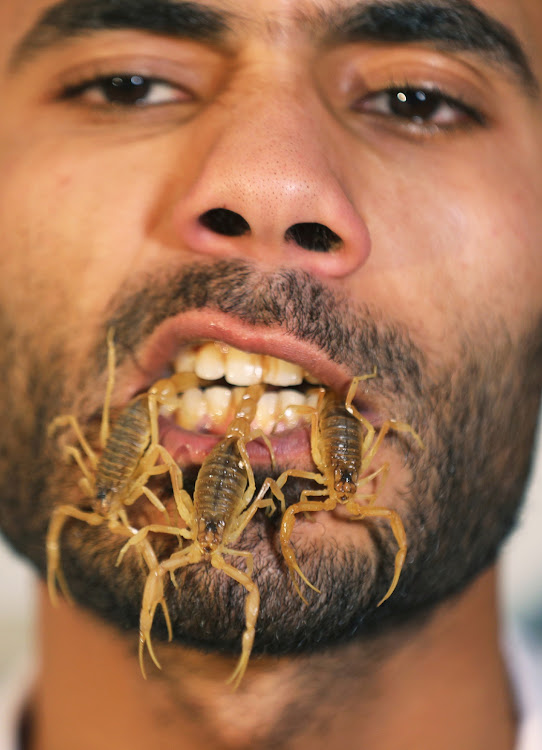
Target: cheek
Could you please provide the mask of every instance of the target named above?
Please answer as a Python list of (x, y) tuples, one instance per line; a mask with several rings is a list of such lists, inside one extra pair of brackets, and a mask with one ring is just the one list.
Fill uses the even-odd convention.
[(448, 285), (454, 290), (465, 320), (487, 316), (495, 321), (504, 323), (512, 335), (521, 333), (526, 324), (542, 313), (542, 257), (540, 251), (540, 238), (542, 234), (542, 215), (539, 208), (542, 198), (538, 177), (531, 179), (527, 170), (504, 170), (504, 174), (489, 171), (465, 190), (465, 198), (460, 194), (455, 197), (463, 220), (463, 230), (461, 239), (452, 252), (438, 253), (435, 257), (435, 283), (437, 294), (444, 294)]
[(124, 281), (151, 259), (153, 252), (146, 235), (146, 227), (153, 197), (152, 181), (135, 180), (130, 166), (122, 165), (122, 153), (113, 164), (106, 153), (101, 157), (98, 149), (87, 156), (74, 148), (70, 150), (49, 142), (0, 160), (2, 179), (0, 187), (0, 224), (2, 231), (0, 286), (5, 300), (20, 311), (31, 296), (45, 313), (55, 307), (68, 313), (76, 323), (102, 312)]
[(415, 171), (416, 179), (389, 177), (385, 190), (373, 187), (365, 193), (379, 198), (365, 202), (372, 243), (372, 254), (365, 268), (361, 270), (355, 293), (408, 327), (417, 343), (430, 355), (440, 356), (457, 348), (462, 337), (488, 320), (505, 323), (510, 332), (520, 334), (542, 310), (542, 256), (539, 239), (542, 235), (542, 196), (538, 177), (530, 167), (502, 163), (484, 168), (489, 161), (481, 160), (476, 171), (466, 170), (463, 158), (461, 171), (449, 163), (435, 164)]

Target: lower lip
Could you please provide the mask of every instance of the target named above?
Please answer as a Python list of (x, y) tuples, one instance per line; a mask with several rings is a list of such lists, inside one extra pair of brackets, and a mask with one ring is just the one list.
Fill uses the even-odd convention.
[[(203, 434), (191, 432), (180, 428), (168, 419), (161, 417), (159, 422), (160, 430), (160, 443), (169, 453), (177, 464), (181, 467), (200, 465), (222, 438), (220, 435)], [(313, 468), (310, 447), (310, 431), (306, 428), (300, 427), (276, 436), (269, 437), (275, 456), (276, 462), (279, 467)], [(247, 443), (247, 452), (253, 468), (268, 467), (271, 465), (269, 448), (260, 437)]]

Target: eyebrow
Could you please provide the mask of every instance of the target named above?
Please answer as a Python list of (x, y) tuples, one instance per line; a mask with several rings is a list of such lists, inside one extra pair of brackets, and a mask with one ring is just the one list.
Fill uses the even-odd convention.
[(25, 63), (38, 52), (77, 37), (85, 36), (100, 31), (111, 30), (136, 30), (216, 44), (225, 39), (229, 30), (227, 13), (193, 2), (165, 0), (63, 0), (44, 11), (36, 23), (24, 36), (15, 49), (10, 61), (10, 67), (14, 69)]
[(328, 32), (326, 36), (330, 41), (363, 42), (378, 42), (403, 44), (425, 42), (433, 44), (437, 49), (450, 52), (464, 52), (477, 54), (484, 60), (503, 68), (511, 74), (530, 95), (537, 95), (540, 87), (522, 44), (512, 30), (468, 0), (385, 0), (381, 2), (360, 2), (351, 7), (344, 8), (340, 13), (327, 15)]
[[(336, 6), (330, 11), (318, 9), (316, 22), (310, 11), (300, 12), (296, 20), (305, 28), (316, 27), (330, 43), (371, 42), (403, 44), (427, 42), (444, 51), (473, 53), (510, 73), (530, 95), (538, 95), (540, 86), (523, 47), (512, 30), (467, 0), (362, 0), (346, 7)], [(12, 70), (27, 61), (38, 52), (71, 39), (106, 30), (137, 30), (223, 46), (231, 30), (232, 14), (199, 3), (180, 0), (62, 0), (46, 10), (15, 48), (10, 60)]]

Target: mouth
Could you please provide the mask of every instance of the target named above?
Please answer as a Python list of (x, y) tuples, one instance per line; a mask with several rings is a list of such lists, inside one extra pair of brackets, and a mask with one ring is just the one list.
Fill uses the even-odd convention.
[[(300, 365), (270, 355), (247, 352), (220, 341), (202, 340), (182, 347), (168, 369), (172, 373), (193, 373), (199, 380), (199, 387), (191, 387), (179, 395), (174, 407), (161, 407), (159, 416), (160, 442), (180, 466), (200, 464), (205, 456), (225, 433), (236, 415), (243, 394), (248, 386), (259, 386), (257, 407), (251, 426), (252, 432), (261, 431), (271, 440), (279, 465), (310, 466), (309, 416), (300, 413), (302, 407), (316, 408), (320, 391), (326, 386)], [(269, 465), (269, 450), (261, 439), (254, 439), (246, 445), (251, 462), (257, 465)]]
[[(174, 417), (178, 425), (187, 430), (206, 433), (223, 434), (235, 413), (241, 396), (247, 386), (261, 385), (262, 390), (252, 427), (269, 435), (282, 433), (296, 427), (302, 419), (296, 414), (295, 407), (304, 406), (317, 406), (318, 390), (315, 386), (324, 387), (313, 376), (298, 365), (271, 356), (248, 353), (224, 343), (215, 341), (209, 341), (185, 347), (174, 360), (173, 371), (177, 373), (193, 373), (205, 383), (204, 387), (189, 389), (181, 395), (178, 409), (174, 410)], [(167, 413), (167, 409), (163, 409), (162, 414)]]
[[(243, 396), (250, 389), (252, 419), (245, 443), (249, 461), (257, 481), (278, 475), (286, 470), (319, 471), (314, 460), (311, 442), (313, 417), (325, 392), (332, 392), (345, 399), (354, 374), (308, 339), (294, 339), (279, 329), (270, 330), (242, 324), (225, 315), (196, 312), (180, 315), (165, 321), (152, 332), (141, 348), (115, 365), (115, 397), (112, 412), (119, 417), (133, 399), (150, 391), (161, 392), (162, 384), (175, 395), (159, 401), (158, 441), (181, 470), (188, 493), (202, 465), (219, 442), (227, 435)], [(380, 386), (374, 386), (373, 364), (368, 362), (360, 384), (352, 404), (377, 431), (381, 427), (387, 411)]]

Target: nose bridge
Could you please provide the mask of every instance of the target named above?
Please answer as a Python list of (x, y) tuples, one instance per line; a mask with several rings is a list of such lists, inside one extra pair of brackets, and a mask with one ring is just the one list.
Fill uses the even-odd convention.
[(276, 230), (281, 222), (279, 215), (293, 209), (292, 201), (301, 200), (306, 205), (313, 202), (317, 180), (324, 178), (323, 155), (309, 130), (311, 125), (297, 103), (291, 101), (293, 97), (258, 96), (238, 107), (226, 126), (218, 136), (206, 157), (194, 189), (204, 201), (220, 196), (223, 206), (239, 212), (254, 228), (267, 226)]
[[(367, 258), (369, 244), (365, 223), (351, 201), (332, 164), (333, 141), (319, 120), (294, 94), (261, 91), (239, 103), (218, 128), (210, 148), (202, 156), (198, 171), (176, 209), (176, 227), (189, 247), (200, 252), (218, 255), (231, 255), (272, 254), (287, 262), (292, 260), (291, 251), (307, 251), (311, 257), (299, 255), (308, 269), (338, 275), (349, 272)], [(316, 262), (315, 253), (321, 256)]]
[(311, 192), (314, 188), (314, 164), (309, 163), (308, 154), (302, 154), (300, 146), (290, 128), (281, 127), (277, 117), (265, 117), (265, 112), (256, 120), (237, 120), (227, 135), (220, 140), (211, 159), (207, 162), (205, 180), (220, 180), (213, 189), (224, 192), (224, 201), (232, 204), (233, 210), (238, 207), (253, 227), (279, 230), (286, 218), (287, 211), (293, 209), (292, 201), (303, 198), (306, 206), (311, 200)]

